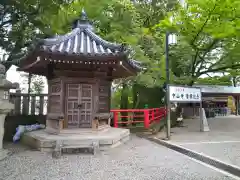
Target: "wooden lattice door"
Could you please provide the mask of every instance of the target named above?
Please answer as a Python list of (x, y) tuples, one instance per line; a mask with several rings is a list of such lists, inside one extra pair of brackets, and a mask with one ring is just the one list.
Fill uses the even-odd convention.
[(93, 99), (92, 92), (92, 85), (88, 84), (81, 84), (81, 100), (80, 117), (80, 127), (91, 127), (92, 123), (92, 103)]
[(68, 128), (86, 128), (91, 127), (92, 109), (92, 85), (88, 84), (68, 84), (67, 87), (67, 112), (68, 124)]

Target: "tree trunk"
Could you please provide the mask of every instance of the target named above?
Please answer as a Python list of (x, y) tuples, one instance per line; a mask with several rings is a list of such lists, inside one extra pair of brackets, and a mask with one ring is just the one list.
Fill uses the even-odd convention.
[(236, 77), (232, 77), (232, 83), (235, 88), (237, 83), (236, 81)]

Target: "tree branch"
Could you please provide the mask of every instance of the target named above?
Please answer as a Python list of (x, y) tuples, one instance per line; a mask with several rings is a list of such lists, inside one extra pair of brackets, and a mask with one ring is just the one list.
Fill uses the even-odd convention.
[(200, 50), (197, 50), (195, 55), (193, 61), (191, 69), (191, 74), (193, 78), (196, 68), (196, 66), (195, 66), (197, 59), (199, 51)]
[[(218, 64), (221, 64), (223, 60), (227, 57), (228, 57), (229, 54), (225, 55), (226, 56), (222, 55), (222, 56), (218, 61), (214, 63), (209, 67), (207, 68), (210, 69), (214, 69), (212, 68)], [(230, 67), (232, 66), (231, 64)], [(226, 69), (221, 69), (224, 70)]]
[(204, 59), (208, 52), (210, 52), (210, 51), (213, 47), (213, 46), (219, 42), (219, 39), (213, 39), (213, 42), (210, 44), (209, 45), (205, 50), (205, 51), (202, 57)]
[(199, 67), (197, 72), (198, 74), (201, 70), (203, 66), (204, 62), (206, 62), (205, 59), (204, 59), (208, 52), (209, 54), (210, 51), (217, 42), (218, 44), (219, 40), (218, 39), (214, 39), (212, 43), (206, 48), (204, 53), (201, 57), (199, 54), (198, 58), (199, 57), (201, 61), (200, 61), (196, 64), (196, 68), (200, 63), (200, 67)]
[(206, 75), (210, 78), (212, 78), (212, 76), (211, 76), (207, 73)]
[(196, 75), (200, 72), (203, 67), (203, 64), (207, 61), (203, 60), (205, 59), (203, 58), (199, 56), (199, 59), (200, 57), (201, 61), (199, 61), (197, 65), (196, 64), (196, 68), (200, 63), (200, 68), (199, 66), (197, 73), (196, 71)]
[(213, 69), (211, 69), (211, 68), (205, 71), (199, 73), (198, 76), (200, 76), (204, 74), (217, 72), (223, 70), (231, 68), (231, 69), (235, 69), (240, 68), (240, 64), (237, 64), (233, 65), (225, 66)]
[(217, 4), (215, 3), (214, 7), (213, 8), (209, 13), (208, 16), (200, 29), (196, 35), (193, 39), (191, 43), (189, 44), (192, 44), (192, 46), (197, 39), (200, 34), (201, 33), (208, 22), (212, 14), (212, 13), (215, 9)]

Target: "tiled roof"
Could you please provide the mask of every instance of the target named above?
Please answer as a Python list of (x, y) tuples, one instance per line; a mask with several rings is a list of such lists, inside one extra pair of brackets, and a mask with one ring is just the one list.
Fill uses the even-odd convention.
[(93, 56), (98, 55), (115, 55), (120, 52), (124, 52), (125, 49), (123, 45), (109, 42), (103, 39), (99, 36), (94, 33), (94, 29), (87, 19), (86, 16), (85, 12), (83, 10), (81, 19), (76, 21), (72, 31), (69, 33), (65, 35), (59, 36), (52, 38), (45, 39), (41, 41), (41, 48), (45, 51), (61, 53), (72, 54), (81, 54)]
[(143, 67), (141, 62), (131, 59), (129, 60), (129, 64), (130, 64), (134, 67), (141, 70), (145, 70), (146, 68)]
[[(80, 19), (75, 20), (72, 31), (64, 35), (60, 35), (50, 38), (43, 39), (31, 45), (28, 50), (28, 53), (24, 53), (25, 55), (21, 57), (16, 57), (18, 58), (11, 61), (18, 64), (24, 59), (32, 52), (36, 51), (36, 48), (44, 51), (45, 52), (68, 55), (74, 55), (79, 56), (83, 55), (91, 57), (92, 56), (109, 56), (107, 57), (122, 55), (128, 55), (128, 49), (124, 45), (115, 43), (109, 42), (103, 39), (94, 32), (94, 28), (88, 20), (87, 15), (83, 9)], [(128, 59), (127, 62), (134, 68), (138, 70), (142, 70), (141, 63), (135, 60)]]

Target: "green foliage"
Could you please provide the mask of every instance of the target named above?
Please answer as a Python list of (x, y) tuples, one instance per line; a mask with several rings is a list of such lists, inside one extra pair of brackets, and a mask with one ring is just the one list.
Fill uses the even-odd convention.
[[(130, 79), (130, 81), (135, 80), (147, 86), (158, 86), (162, 85), (163, 81), (159, 81), (164, 70), (160, 62), (164, 53), (163, 42), (163, 37), (158, 38), (158, 33), (152, 31), (147, 29), (152, 27), (158, 22), (163, 19), (168, 11), (173, 10), (177, 1), (175, 0), (157, 0), (150, 3), (145, 1), (139, 1), (134, 3), (129, 0), (120, 1), (118, 0), (75, 0), (70, 2), (57, 0), (53, 1), (40, 1), (32, 0), (22, 4), (10, 2), (0, 5), (5, 12), (2, 15), (6, 21), (8, 13), (13, 18), (13, 13), (18, 12), (21, 17), (16, 19), (14, 23), (10, 21), (6, 23), (6, 27), (2, 28), (3, 36), (1, 46), (5, 49), (10, 56), (9, 60), (14, 59), (19, 59), (18, 53), (24, 51), (25, 47), (31, 44), (33, 39), (40, 38), (44, 36), (49, 36), (57, 34), (63, 34), (69, 32), (71, 28), (72, 21), (79, 17), (82, 9), (84, 8), (96, 28), (97, 33), (107, 40), (120, 43), (125, 43), (130, 45), (132, 49), (130, 56), (135, 59), (143, 61), (148, 68), (146, 72), (140, 73), (137, 78)], [(11, 26), (13, 27), (8, 34), (6, 28)], [(8, 44), (15, 45), (14, 47), (9, 48)], [(146, 30), (151, 33), (146, 35)], [(10, 6), (14, 9), (9, 8)]]
[(227, 71), (228, 75), (229, 76), (230, 76), (232, 83), (232, 84), (234, 87), (239, 86), (240, 82), (240, 70), (238, 69), (231, 70), (231, 69)]
[[(23, 1), (14, 1), (10, 0), (8, 1), (1, 1), (0, 4), (0, 47), (5, 51), (8, 56), (5, 56), (6, 60), (18, 59), (19, 55), (20, 54), (25, 51), (26, 47), (30, 45), (34, 39), (44, 36), (48, 27), (45, 27), (44, 23), (38, 18), (43, 14), (50, 14), (48, 13), (54, 14), (58, 11), (61, 6), (67, 3), (66, 1), (58, 0), (51, 1), (45, 0), (32, 0), (21, 2)], [(9, 64), (7, 68), (11, 67)]]
[(120, 109), (120, 102), (121, 92), (119, 88), (117, 89), (112, 93), (111, 98), (111, 109)]
[(238, 69), (240, 65), (239, 60), (239, 37), (240, 19), (238, 18), (240, 13), (240, 2), (237, 0), (231, 0), (227, 1), (223, 0), (188, 0), (185, 7), (178, 6), (178, 8), (170, 14), (172, 18), (172, 23), (168, 16), (167, 18), (154, 27), (157, 28), (161, 28), (166, 31), (175, 32), (178, 36), (178, 43), (170, 47), (170, 54), (171, 70), (175, 77), (175, 81), (184, 84), (192, 85), (198, 78), (205, 74), (225, 71), (225, 72), (231, 69)]
[(44, 82), (43, 77), (35, 75), (34, 75), (32, 79), (32, 83), (30, 92), (35, 94), (39, 94), (43, 93), (44, 87)]
[[(21, 90), (26, 92), (27, 91), (34, 94), (39, 94), (43, 93), (44, 87), (45, 87), (44, 84), (44, 78), (41, 76), (35, 75), (31, 75), (29, 78), (29, 74), (25, 73), (23, 74), (21, 74), (22, 79), (23, 77), (23, 82), (22, 82), (25, 86), (30, 87), (30, 90), (29, 90), (26, 88), (21, 89)], [(29, 81), (30, 79), (30, 83)]]
[(166, 76), (165, 75), (165, 36), (162, 31), (155, 27), (159, 22), (163, 22), (165, 17), (167, 16), (169, 12), (174, 10), (178, 1), (174, 0), (165, 1), (167, 0), (157, 0), (150, 3), (146, 1), (142, 1), (137, 5), (137, 9), (140, 13), (141, 18), (143, 23), (142, 25), (144, 33), (139, 41), (139, 44), (144, 54), (145, 62), (147, 70), (139, 74), (136, 79), (137, 83), (138, 83), (147, 87), (161, 87), (165, 81)]
[[(239, 51), (240, 45), (239, 41), (240, 13), (240, 2), (237, 0), (186, 0), (187, 6), (183, 7), (179, 5), (177, 0), (157, 0), (151, 1), (139, 0), (135, 2), (128, 0), (85, 0), (63, 1), (59, 0), (49, 1), (43, 0), (39, 1), (33, 0), (22, 3), (15, 1), (6, 1), (0, 4), (0, 47), (4, 49), (10, 55), (9, 60), (17, 57), (18, 53), (24, 51), (29, 44), (31, 44), (33, 39), (58, 34), (63, 34), (69, 32), (71, 28), (72, 21), (79, 17), (83, 7), (95, 27), (95, 32), (107, 40), (130, 45), (132, 50), (129, 57), (142, 61), (147, 68), (135, 77), (115, 81), (120, 90), (115, 93), (112, 103), (113, 107), (120, 107), (121, 89), (123, 83), (127, 84), (124, 94), (128, 97), (123, 99), (128, 102), (128, 107), (141, 106), (141, 103), (154, 104), (151, 106), (156, 106), (155, 101), (159, 101), (162, 97), (156, 98), (157, 93), (161, 94), (160, 89), (165, 81), (165, 35), (167, 31), (172, 32), (177, 34), (178, 43), (170, 46), (169, 56), (170, 64), (171, 83), (192, 85), (194, 82), (211, 84), (218, 83), (227, 84), (232, 81), (227, 79), (231, 77), (234, 84), (237, 85), (239, 80), (239, 74), (236, 69), (240, 67), (239, 56)], [(224, 77), (205, 78), (199, 80), (197, 79), (203, 75), (217, 72), (226, 72)], [(140, 93), (137, 89), (133, 89), (133, 84), (141, 86), (140, 90), (145, 92), (156, 91), (151, 93)]]
[(120, 43), (126, 43), (132, 45), (137, 44), (137, 37), (141, 30), (138, 22), (140, 21), (138, 14), (133, 4), (128, 0), (121, 1), (117, 0), (97, 0), (99, 1), (91, 0), (84, 0), (80, 1), (73, 1), (73, 2), (63, 6), (56, 14), (43, 14), (40, 21), (44, 22), (46, 27), (50, 27), (52, 34), (64, 34), (70, 30), (72, 22), (79, 17), (82, 9), (85, 10), (89, 18), (93, 23), (96, 28), (97, 33), (107, 40)]
[[(149, 108), (154, 108), (163, 106), (163, 101), (165, 93), (163, 92), (162, 88), (156, 87), (146, 87), (142, 85), (138, 84), (134, 84), (128, 88), (124, 90), (124, 96), (127, 96), (128, 100), (128, 108), (138, 109), (144, 108), (145, 104), (148, 104)], [(122, 87), (120, 87), (112, 93), (112, 108), (118, 109), (120, 108), (122, 91)]]
[(203, 78), (199, 78), (196, 82), (195, 84), (204, 85), (219, 85), (230, 86), (232, 85), (231, 76), (229, 75), (225, 75), (227, 76), (216, 76)]
[[(133, 106), (136, 108), (144, 108), (145, 104), (148, 104), (148, 107), (151, 108), (161, 107), (163, 105), (163, 101), (165, 93), (163, 92), (162, 88), (156, 87), (146, 87), (142, 85), (138, 84), (134, 84), (135, 92), (138, 96), (139, 99), (138, 100), (137, 106)], [(134, 105), (136, 103), (135, 101)]]

